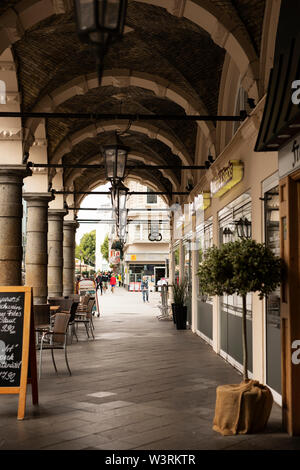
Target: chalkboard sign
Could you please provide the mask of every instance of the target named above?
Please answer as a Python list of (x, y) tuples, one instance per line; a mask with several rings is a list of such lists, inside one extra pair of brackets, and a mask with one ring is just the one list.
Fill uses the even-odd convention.
[(34, 332), (32, 305), (32, 287), (14, 287), (0, 287), (0, 394), (19, 394), (19, 400), (18, 419), (23, 419), (25, 414), (26, 392), (28, 382), (32, 383), (32, 395), (34, 404), (38, 403), (37, 390), (36, 357), (35, 351)]
[(18, 293), (0, 292), (0, 387), (20, 387), (22, 356), (23, 330), (24, 312), (24, 303), (25, 293), (23, 292)]

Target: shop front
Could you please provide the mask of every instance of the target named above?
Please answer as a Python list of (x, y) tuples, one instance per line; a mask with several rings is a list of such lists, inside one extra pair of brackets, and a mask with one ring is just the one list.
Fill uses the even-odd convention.
[[(198, 285), (197, 294), (197, 305), (196, 328), (196, 333), (209, 343), (212, 344), (213, 334), (213, 299), (206, 295), (202, 295)], [(213, 245), (213, 220), (212, 217), (196, 226), (196, 240), (198, 252), (198, 263), (205, 254), (206, 250)]]
[[(275, 211), (278, 200), (275, 195), (278, 184), (278, 157), (275, 151), (262, 156), (254, 150), (257, 137), (257, 128), (250, 119), (242, 124), (231, 142), (217, 159), (210, 172), (205, 174), (192, 195), (194, 202), (202, 193), (210, 191), (210, 203), (204, 207), (202, 218), (195, 216), (195, 238), (197, 242), (198, 255), (194, 257), (192, 273), (193, 279), (193, 293), (192, 330), (209, 344), (213, 350), (238, 370), (242, 371), (243, 357), (242, 334), (242, 298), (236, 295), (215, 296), (211, 298), (204, 296), (197, 280), (197, 271), (201, 258), (210, 247), (217, 246), (236, 240), (244, 235), (261, 243), (265, 242), (278, 253), (278, 211)], [(274, 400), (280, 404), (280, 367), (278, 357), (280, 353), (280, 328), (278, 328), (278, 291), (267, 300), (260, 300), (257, 293), (247, 294), (247, 320), (248, 373), (250, 377), (263, 383), (268, 383), (274, 393)], [(267, 205), (264, 201), (264, 195), (269, 200)]]
[[(243, 357), (242, 334), (242, 298), (234, 294), (230, 296), (226, 295), (220, 298), (220, 315), (219, 319), (220, 325), (220, 355), (237, 368), (242, 371)], [(224, 207), (218, 214), (219, 240), (219, 245), (227, 243), (238, 239), (237, 224), (240, 220), (251, 222), (251, 196), (247, 193), (245, 193)], [(252, 294), (247, 294), (247, 336), (249, 377), (253, 370), (252, 323)]]
[[(266, 383), (272, 389), (273, 395), (277, 397), (277, 402), (281, 403), (281, 333), (280, 310), (280, 286), (265, 300), (265, 355)], [(273, 251), (275, 255), (280, 256), (280, 228), (279, 205), (279, 187), (278, 172), (263, 182), (264, 223), (264, 237), (266, 245)]]

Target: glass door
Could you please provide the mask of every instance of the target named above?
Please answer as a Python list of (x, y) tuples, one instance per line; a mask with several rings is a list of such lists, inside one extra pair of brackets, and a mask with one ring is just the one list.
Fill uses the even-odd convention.
[[(239, 370), (242, 370), (243, 358), (242, 333), (242, 298), (235, 294), (233, 295), (225, 295), (220, 298), (220, 345), (221, 355)], [(219, 212), (219, 239), (220, 245), (238, 239), (235, 222), (242, 217), (246, 217), (251, 222), (251, 198), (246, 192)], [(247, 321), (246, 319), (247, 331), (248, 363), (248, 369), (251, 373), (253, 369), (252, 348), (252, 293), (247, 296)]]
[(187, 304), (186, 302), (187, 308), (187, 321), (189, 326), (191, 327), (192, 319), (192, 289), (191, 268), (191, 244), (190, 240), (185, 240), (183, 244), (184, 258), (184, 276), (186, 277), (188, 286), (187, 287)]
[[(266, 301), (266, 382), (272, 389), (281, 394), (281, 332), (280, 328), (281, 324), (280, 319), (280, 286), (273, 293), (269, 295)], [(275, 255), (280, 256), (280, 240), (279, 217), (279, 187), (277, 186), (264, 194), (265, 207), (265, 241), (267, 246), (273, 251)]]
[[(197, 329), (201, 335), (206, 340), (211, 344), (213, 337), (213, 306), (212, 299), (206, 295), (202, 295), (199, 287), (198, 291), (197, 308)], [(205, 255), (205, 251), (213, 245), (213, 228), (212, 217), (206, 221), (197, 230), (197, 240), (199, 247), (199, 263), (201, 260)]]

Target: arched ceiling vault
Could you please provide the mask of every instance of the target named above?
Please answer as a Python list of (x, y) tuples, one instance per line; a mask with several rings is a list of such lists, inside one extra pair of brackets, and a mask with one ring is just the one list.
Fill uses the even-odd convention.
[[(158, 99), (171, 101), (178, 105), (180, 112), (193, 115), (200, 114), (208, 114), (207, 108), (191, 88), (189, 95), (176, 85), (160, 77), (152, 74), (123, 69), (112, 69), (104, 72), (101, 83), (101, 87), (111, 87), (105, 95), (118, 96), (120, 101), (120, 96), (127, 97), (129, 87), (139, 88), (150, 91)], [(34, 106), (33, 111), (41, 111), (52, 112), (57, 111), (59, 107), (66, 104), (68, 108), (72, 99), (77, 96), (81, 97), (88, 93), (92, 96), (91, 91), (99, 88), (98, 79), (96, 73), (88, 75), (82, 75), (61, 86), (50, 93), (43, 96), (38, 103)], [(30, 118), (25, 121), (25, 125), (27, 138), (25, 142), (26, 151), (34, 141), (35, 132), (41, 120)], [(197, 123), (206, 137), (213, 141), (215, 132), (215, 126), (210, 122), (199, 121)], [(123, 108), (127, 105), (125, 101)], [(79, 99), (83, 101), (84, 97)]]
[[(86, 170), (78, 168), (76, 169), (66, 169), (64, 173), (64, 185), (67, 190), (76, 183), (77, 179), (81, 178), (85, 174)], [(149, 153), (133, 152), (131, 151), (128, 157), (128, 165), (137, 167), (143, 164), (149, 164)], [(169, 170), (159, 170), (165, 179), (169, 180), (172, 186), (173, 191), (180, 191), (180, 180), (173, 171)], [(164, 165), (167, 163), (158, 155), (151, 154), (151, 164), (156, 165)], [(84, 160), (87, 165), (99, 164), (99, 153)], [(140, 170), (136, 169), (136, 171), (143, 171), (141, 166)], [(152, 170), (146, 170), (151, 174)], [(180, 172), (178, 176), (180, 177)]]
[[(127, 177), (128, 180), (134, 180), (149, 188), (159, 192), (167, 192), (168, 190), (164, 183), (148, 172), (141, 173), (134, 170), (132, 170)], [(87, 191), (91, 191), (101, 185), (106, 183), (104, 171), (99, 171), (99, 172), (88, 175), (80, 180), (80, 184), (74, 186), (74, 190), (83, 192)], [(82, 194), (77, 194), (74, 198), (75, 207), (79, 207), (86, 195)], [(171, 197), (166, 194), (160, 196), (167, 205), (171, 204)], [(126, 185), (126, 179), (125, 182)]]
[[(95, 75), (95, 61), (87, 46), (78, 40), (74, 19), (73, 0), (0, 0), (0, 52), (11, 46), (17, 67), (23, 112), (37, 111), (119, 113), (123, 101), (123, 112), (134, 114), (177, 114), (182, 117), (186, 114), (217, 114), (220, 83), (225, 54), (229, 54), (236, 63), (245, 89), (255, 94), (257, 90), (258, 68), (265, 0), (129, 0), (126, 22), (126, 33), (121, 41), (112, 46), (105, 59), (103, 80), (99, 87)], [(194, 164), (197, 145), (198, 129), (209, 145), (215, 143), (215, 124), (198, 124), (179, 119), (176, 121), (161, 121), (133, 122), (125, 140), (131, 143), (134, 154), (139, 151), (150, 158), (161, 158), (169, 164), (175, 163)], [(49, 162), (69, 161), (82, 163), (98, 151), (94, 149), (124, 123), (113, 121), (109, 123), (93, 123), (81, 120), (49, 119), (46, 126)], [(174, 172), (164, 173), (158, 170), (152, 177), (166, 188), (171, 188), (176, 180), (181, 182), (180, 176)], [(23, 122), (28, 145), (32, 142), (38, 121)], [(84, 174), (86, 188), (91, 175), (88, 169)], [(69, 173), (64, 176), (67, 182)], [(186, 175), (192, 179), (192, 173)]]

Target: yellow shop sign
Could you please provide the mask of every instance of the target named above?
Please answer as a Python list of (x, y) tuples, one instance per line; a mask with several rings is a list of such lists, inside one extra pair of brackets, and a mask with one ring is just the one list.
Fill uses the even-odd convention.
[(211, 194), (215, 197), (219, 197), (229, 190), (241, 181), (243, 177), (243, 173), (244, 167), (243, 163), (239, 160), (230, 160), (228, 166), (220, 170), (216, 178), (211, 181), (210, 186)]

